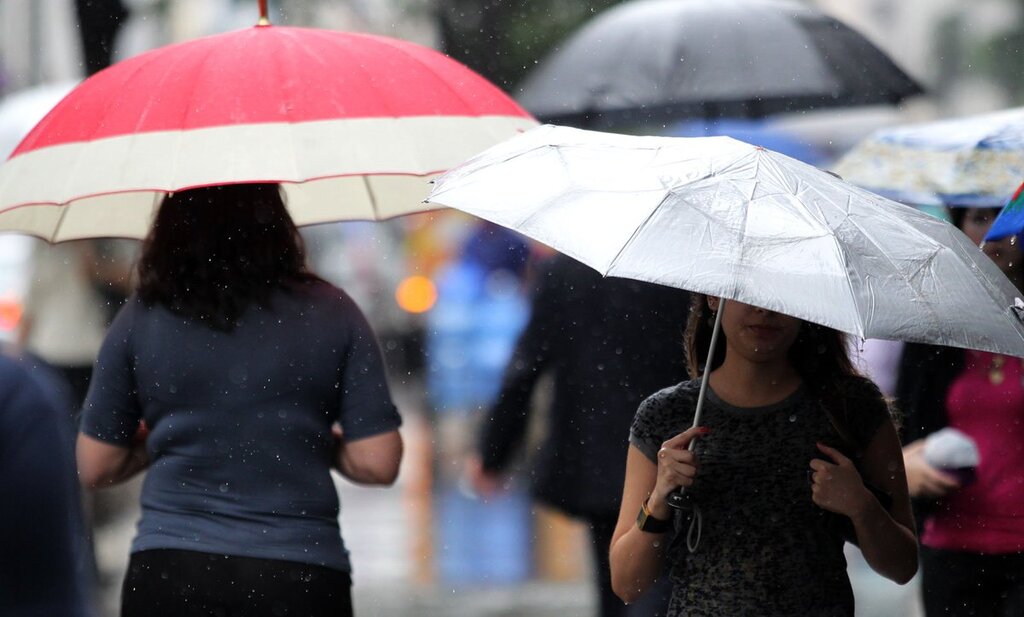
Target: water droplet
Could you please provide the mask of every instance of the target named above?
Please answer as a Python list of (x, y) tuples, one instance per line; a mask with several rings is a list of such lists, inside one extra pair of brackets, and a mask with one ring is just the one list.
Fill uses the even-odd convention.
[(224, 483), (219, 486), (219, 490), (221, 493), (225, 493), (229, 491), (230, 490), (229, 483)]
[(789, 416), (789, 421), (792, 422), (796, 422), (797, 418), (798, 417), (794, 414), (793, 414)]

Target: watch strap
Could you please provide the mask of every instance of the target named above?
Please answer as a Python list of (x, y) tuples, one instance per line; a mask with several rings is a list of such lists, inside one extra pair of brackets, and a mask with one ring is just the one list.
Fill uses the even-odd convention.
[(649, 533), (663, 533), (668, 531), (671, 527), (671, 520), (664, 520), (654, 517), (650, 512), (647, 506), (648, 497), (641, 505), (641, 508), (637, 516), (636, 525), (641, 531)]

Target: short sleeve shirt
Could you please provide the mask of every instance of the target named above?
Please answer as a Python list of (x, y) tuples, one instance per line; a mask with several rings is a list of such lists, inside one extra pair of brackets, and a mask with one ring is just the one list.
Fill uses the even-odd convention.
[(350, 567), (338, 527), (339, 502), (330, 473), (333, 452), (332, 423), (339, 423), (348, 441), (396, 430), (401, 421), (388, 391), (382, 359), (373, 332), (354, 302), (342, 291), (325, 283), (315, 283), (289, 291), (277, 291), (268, 306), (250, 306), (232, 332), (217, 331), (158, 306), (147, 306), (138, 299), (130, 300), (113, 322), (100, 353), (83, 411), (82, 431), (98, 440), (128, 446), (141, 419), (150, 430), (146, 445), (151, 461), (142, 491), (142, 516), (132, 551), (167, 548), (310, 563), (347, 571)]
[[(712, 431), (698, 440), (695, 450), (701, 470), (688, 492), (702, 515), (701, 537), (695, 552), (690, 554), (683, 539), (690, 523), (684, 520), (670, 548), (673, 588), (669, 616), (737, 615), (778, 616), (786, 615), (853, 616), (853, 597), (847, 574), (839, 518), (812, 503), (809, 462), (823, 456), (816, 448), (817, 441), (839, 447), (841, 438), (820, 404), (803, 389), (774, 405), (743, 409), (724, 402), (709, 388), (700, 423)], [(662, 443), (692, 425), (700, 382), (691, 380), (656, 393), (642, 403), (632, 425), (630, 443), (654, 462)], [(877, 402), (850, 410), (851, 433), (873, 434), (889, 414), (881, 395), (866, 398)]]

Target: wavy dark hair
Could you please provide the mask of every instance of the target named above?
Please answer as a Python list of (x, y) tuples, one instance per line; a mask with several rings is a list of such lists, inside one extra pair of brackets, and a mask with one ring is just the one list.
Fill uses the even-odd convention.
[(162, 202), (150, 233), (144, 242), (138, 267), (139, 279), (138, 296), (148, 305), (161, 304), (176, 313), (202, 322), (215, 329), (230, 331), (247, 308), (254, 303), (266, 305), (275, 289), (287, 289), (319, 279), (308, 270), (302, 238), (287, 211), (278, 184), (236, 184), (192, 189), (170, 194)]
[[(866, 377), (856, 368), (849, 355), (847, 335), (837, 330), (801, 320), (800, 331), (787, 356), (809, 392), (822, 406), (847, 449), (852, 452), (859, 452), (866, 444), (852, 434), (848, 427), (852, 426), (848, 416), (856, 412), (864, 397), (882, 398), (876, 387), (865, 388)], [(705, 367), (714, 323), (714, 316), (707, 303), (708, 295), (692, 294), (692, 302), (685, 334), (685, 349), (688, 373), (694, 380), (701, 376)], [(720, 332), (709, 370), (717, 368), (724, 362), (726, 346), (725, 332)]]

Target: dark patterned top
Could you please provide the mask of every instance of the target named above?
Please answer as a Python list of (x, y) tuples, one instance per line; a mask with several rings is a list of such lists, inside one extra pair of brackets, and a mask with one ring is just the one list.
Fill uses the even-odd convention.
[[(802, 389), (777, 404), (755, 408), (737, 408), (722, 401), (709, 388), (700, 423), (712, 430), (696, 444), (701, 470), (688, 492), (703, 514), (702, 535), (695, 553), (688, 553), (685, 538), (689, 522), (677, 521), (678, 532), (670, 548), (673, 590), (668, 616), (853, 616), (855, 606), (846, 568), (841, 530), (849, 520), (813, 505), (808, 464), (814, 458), (827, 458), (816, 449), (817, 440), (849, 452), (821, 405)], [(642, 403), (632, 424), (630, 442), (654, 462), (662, 443), (692, 425), (700, 381), (688, 381), (656, 393)], [(860, 396), (848, 397), (861, 409), (846, 409), (843, 432), (866, 442), (888, 417), (888, 409), (877, 389), (869, 381), (857, 379), (854, 385)]]

